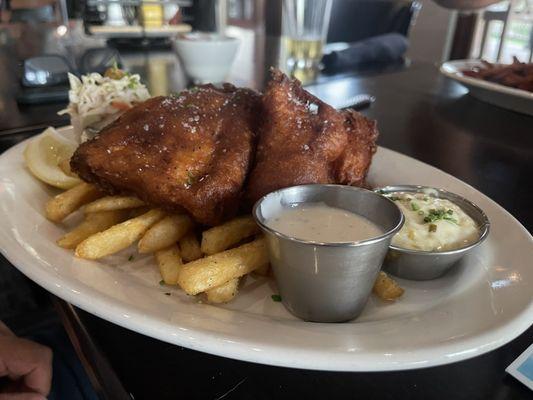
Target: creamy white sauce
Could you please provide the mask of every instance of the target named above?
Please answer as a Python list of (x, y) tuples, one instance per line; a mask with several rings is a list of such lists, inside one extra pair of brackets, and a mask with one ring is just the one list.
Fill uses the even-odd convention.
[(395, 246), (410, 249), (428, 251), (443, 251), (459, 249), (477, 241), (480, 235), (479, 228), (473, 219), (454, 203), (446, 199), (434, 197), (433, 193), (416, 193), (394, 192), (386, 195), (398, 205), (405, 217), (405, 222), (401, 230), (393, 238), (391, 243)]
[(347, 242), (356, 242), (379, 236), (384, 233), (379, 227), (366, 218), (354, 213), (341, 209), (329, 206), (323, 203), (305, 203), (286, 208), (274, 217), (267, 220), (265, 225), (285, 235), (299, 239), (326, 243)]

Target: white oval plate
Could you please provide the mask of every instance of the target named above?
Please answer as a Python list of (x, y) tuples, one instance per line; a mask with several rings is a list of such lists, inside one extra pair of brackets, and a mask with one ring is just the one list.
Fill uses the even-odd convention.
[[(174, 288), (159, 285), (160, 277), (152, 257), (135, 255), (134, 261), (127, 261), (134, 248), (101, 262), (76, 259), (71, 252), (58, 247), (53, 242), (65, 232), (65, 226), (55, 225), (44, 218), (44, 203), (55, 192), (33, 178), (24, 167), (22, 153), (26, 143), (22, 142), (0, 156), (0, 247), (4, 255), (27, 276), (54, 294), (95, 315), (137, 332), (192, 349), (227, 357), (266, 364), (310, 369), (360, 371), (398, 370), (445, 364), (482, 354), (508, 342), (528, 328), (533, 320), (532, 291), (533, 275), (533, 238), (508, 212), (480, 192), (440, 170), (385, 148), (379, 148), (371, 168), (370, 181), (374, 185), (416, 184), (440, 187), (459, 194), (475, 202), (486, 212), (492, 223), (490, 236), (478, 249), (443, 278), (429, 282), (399, 281), (405, 289), (405, 296), (395, 304), (385, 304), (372, 296), (361, 318), (349, 323), (337, 324), (308, 323), (294, 318), (279, 303), (272, 301), (271, 295), (277, 291), (272, 280), (249, 278), (234, 302), (222, 307), (203, 304)], [(67, 128), (60, 131), (68, 136)]]
[(480, 60), (456, 60), (443, 63), (440, 68), (440, 72), (444, 75), (460, 83), (469, 89), (471, 95), (483, 101), (508, 109), (522, 113), (533, 115), (533, 92), (519, 89), (467, 76), (463, 74), (462, 70), (468, 70), (474, 67), (483, 65)]

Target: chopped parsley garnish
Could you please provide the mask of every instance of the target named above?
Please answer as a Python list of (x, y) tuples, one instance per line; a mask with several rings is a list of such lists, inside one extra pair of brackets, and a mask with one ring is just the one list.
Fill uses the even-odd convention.
[(162, 285), (166, 285), (165, 284), (164, 280), (160, 280), (159, 283), (159, 285), (164, 286)]
[(273, 294), (271, 297), (274, 302), (281, 302), (282, 300), (281, 296), (278, 294)]
[(439, 220), (444, 220), (448, 221), (452, 223), (458, 224), (458, 221), (450, 216), (453, 215), (453, 210), (449, 209), (448, 210), (442, 209), (430, 209), (428, 215), (424, 218), (424, 222), (427, 223), (431, 223), (435, 222)]
[(138, 84), (137, 80), (133, 77), (130, 77), (129, 82), (127, 87), (130, 89), (134, 89), (137, 88)]
[(417, 211), (420, 210), (420, 206), (416, 203), (412, 202), (409, 204), (411, 204), (411, 208), (413, 211)]
[(196, 178), (194, 174), (190, 171), (187, 171), (187, 173), (186, 186), (190, 187), (191, 186), (196, 182)]
[(429, 225), (428, 230), (430, 232), (436, 232), (437, 230), (437, 225), (432, 223), (432, 224)]
[(134, 255), (133, 254), (128, 257), (128, 261), (133, 261), (134, 259)]

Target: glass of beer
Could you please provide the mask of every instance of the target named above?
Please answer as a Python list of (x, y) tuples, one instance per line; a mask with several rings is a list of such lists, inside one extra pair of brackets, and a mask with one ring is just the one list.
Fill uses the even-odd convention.
[(332, 0), (283, 0), (283, 27), (287, 60), (287, 65), (290, 73), (304, 82), (311, 80), (317, 75), (322, 55), (323, 47), (327, 34), (331, 12)]

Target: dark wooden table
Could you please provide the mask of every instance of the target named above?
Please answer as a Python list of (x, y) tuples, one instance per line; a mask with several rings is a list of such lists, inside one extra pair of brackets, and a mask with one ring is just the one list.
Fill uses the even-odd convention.
[[(504, 369), (533, 342), (533, 327), (502, 348), (473, 359), (445, 366), (409, 371), (374, 373), (343, 373), (308, 371), (259, 365), (208, 355), (165, 343), (127, 330), (58, 301), (67, 327), (103, 398), (118, 399), (130, 392), (135, 399), (276, 399), (280, 398), (445, 399), (532, 399), (533, 395), (527, 388), (505, 373)], [(326, 100), (364, 92), (376, 95), (377, 101), (365, 114), (378, 120), (381, 134), (379, 144), (431, 164), (472, 185), (492, 198), (508, 210), (531, 232), (533, 228), (533, 188), (530, 175), (533, 170), (533, 118), (483, 103), (469, 96), (463, 88), (439, 75), (436, 65), (415, 62), (402, 71), (328, 78), (309, 89)], [(8, 107), (0, 110), (0, 152), (34, 132), (24, 130), (24, 124), (35, 126), (44, 123), (62, 123), (53, 113), (60, 105), (19, 108), (13, 102), (13, 86), (9, 92), (4, 89), (10, 78), (3, 76), (0, 85), (0, 101)], [(125, 56), (127, 65), (147, 78), (156, 77), (164, 71), (167, 91), (178, 90), (186, 84), (173, 53), (141, 53)], [(256, 87), (264, 76), (264, 66), (248, 77)], [(240, 73), (236, 77), (241, 82), (247, 75)]]

